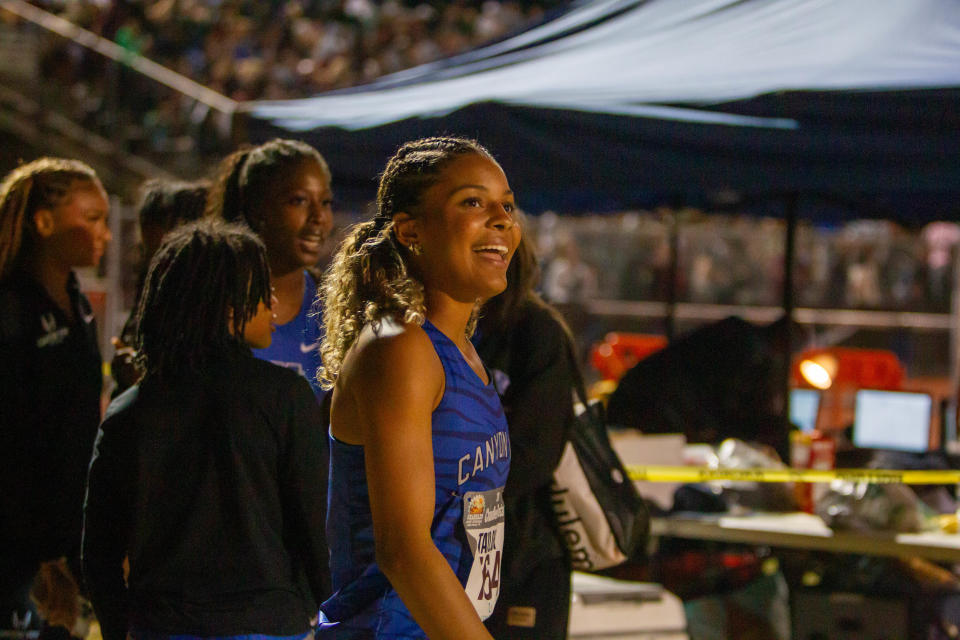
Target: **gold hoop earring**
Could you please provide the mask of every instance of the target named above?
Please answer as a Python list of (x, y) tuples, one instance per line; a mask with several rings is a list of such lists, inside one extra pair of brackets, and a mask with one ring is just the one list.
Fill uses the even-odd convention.
[(415, 242), (409, 245), (408, 248), (411, 254), (415, 256), (420, 256), (423, 251), (422, 244)]

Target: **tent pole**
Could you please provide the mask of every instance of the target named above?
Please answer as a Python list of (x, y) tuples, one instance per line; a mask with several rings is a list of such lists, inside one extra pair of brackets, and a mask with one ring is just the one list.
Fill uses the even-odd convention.
[(782, 301), (784, 324), (783, 334), (781, 343), (783, 351), (782, 370), (783, 415), (785, 434), (789, 429), (790, 374), (793, 348), (792, 340), (793, 336), (794, 288), (794, 270), (795, 264), (796, 230), (798, 219), (798, 197), (796, 193), (786, 194), (784, 201), (786, 228), (785, 240)]
[[(798, 214), (798, 199), (796, 194), (790, 194), (785, 197), (785, 209), (786, 231), (784, 261), (783, 288), (783, 296), (782, 303), (784, 314), (788, 320), (792, 320), (794, 308), (794, 273), (796, 230)], [(789, 349), (789, 335), (786, 343)]]
[(957, 394), (960, 390), (960, 294), (958, 294), (958, 283), (960, 283), (960, 252), (954, 251), (954, 257), (952, 286), (950, 291), (951, 309), (950, 338), (950, 389), (945, 409), (955, 412), (951, 420), (947, 421), (945, 416), (941, 416), (942, 423), (954, 425), (954, 433), (943, 434), (948, 441), (956, 441), (958, 437), (956, 419), (960, 399)]
[(667, 311), (665, 319), (665, 336), (669, 343), (676, 337), (676, 315), (679, 250), (679, 232), (678, 227), (679, 209), (673, 207), (669, 216), (668, 228), (670, 252), (669, 265), (669, 285), (667, 289)]

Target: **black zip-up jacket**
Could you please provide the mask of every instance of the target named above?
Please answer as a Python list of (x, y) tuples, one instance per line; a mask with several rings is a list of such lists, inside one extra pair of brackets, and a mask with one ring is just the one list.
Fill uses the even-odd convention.
[[(566, 558), (566, 550), (554, 523), (550, 498), (550, 485), (568, 439), (573, 416), (574, 365), (569, 356), (568, 335), (550, 310), (528, 301), (517, 310), (511, 325), (492, 328), (478, 336), (477, 351), (488, 368), (505, 373), (510, 381), (505, 390), (498, 387), (510, 429), (512, 463), (504, 494), (507, 512), (513, 511), (518, 515), (506, 524), (508, 538), (530, 549), (516, 555), (518, 564), (532, 566), (547, 559)], [(511, 524), (523, 528), (511, 531)]]
[(90, 305), (79, 289), (76, 277), (71, 274), (67, 285), (73, 318), (67, 315), (32, 276), (19, 269), (0, 282), (0, 568), (0, 601), (7, 601), (10, 591), (30, 581), (42, 561), (66, 556), (73, 562), (79, 556), (83, 501), (86, 472), (100, 418), (102, 364), (97, 342), (97, 331)]
[[(573, 391), (576, 375), (567, 332), (549, 309), (529, 301), (516, 310), (510, 322), (494, 327), (482, 324), (477, 346), (478, 353), (497, 379), (504, 373), (509, 380), (509, 386), (498, 385), (510, 431), (512, 465), (504, 491), (506, 547), (501, 564), (500, 595), (495, 612), (486, 621), (487, 628), (495, 638), (535, 638), (542, 640), (566, 638), (570, 593), (570, 561), (553, 512), (550, 490), (554, 471), (560, 460), (568, 440), (573, 419)], [(511, 619), (513, 611), (535, 611), (530, 626), (517, 626)]]
[[(174, 380), (147, 378), (114, 400), (99, 431), (89, 471), (83, 535), (83, 570), (105, 640), (124, 640), (129, 629), (158, 633), (209, 636), (260, 634), (285, 636), (309, 632), (309, 622), (330, 592), (325, 522), (329, 449), (320, 410), (309, 384), (296, 373), (257, 359), (245, 348), (207, 365), (203, 375)], [(128, 590), (123, 584), (122, 560), (129, 556)]]

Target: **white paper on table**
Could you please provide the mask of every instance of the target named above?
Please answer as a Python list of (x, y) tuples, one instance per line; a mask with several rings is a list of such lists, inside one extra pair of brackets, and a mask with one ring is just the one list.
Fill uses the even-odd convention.
[[(634, 430), (610, 431), (611, 444), (625, 466), (663, 465), (672, 466), (684, 466), (684, 450), (686, 439), (684, 434), (666, 434), (646, 435)], [(681, 483), (634, 482), (639, 494), (665, 510), (669, 510), (673, 504), (674, 493)]]
[(833, 536), (833, 532), (823, 521), (819, 516), (802, 512), (795, 512), (791, 513), (757, 514), (746, 516), (726, 516), (720, 517), (718, 523), (721, 528), (753, 530), (827, 537)]

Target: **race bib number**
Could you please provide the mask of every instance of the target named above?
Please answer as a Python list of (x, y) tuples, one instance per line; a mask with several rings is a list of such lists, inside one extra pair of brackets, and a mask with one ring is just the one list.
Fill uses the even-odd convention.
[(480, 618), (484, 620), (492, 614), (500, 592), (500, 576), (504, 537), (504, 506), (502, 496), (502, 488), (481, 492), (469, 492), (464, 495), (463, 523), (473, 556), (473, 562), (469, 576), (465, 586), (465, 590)]

